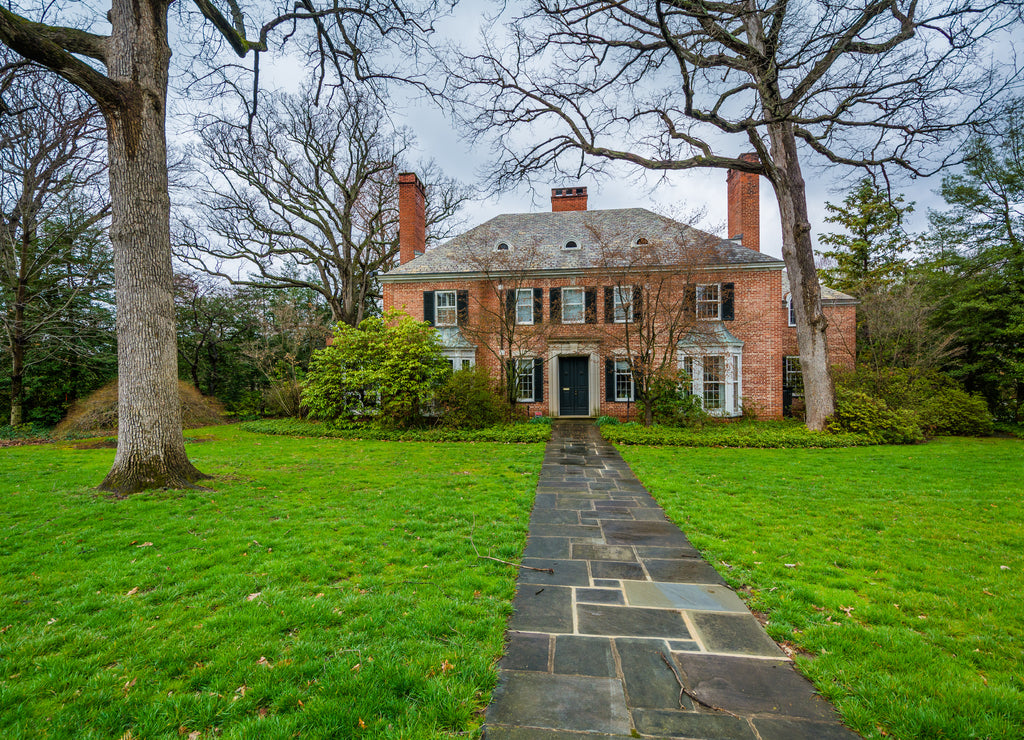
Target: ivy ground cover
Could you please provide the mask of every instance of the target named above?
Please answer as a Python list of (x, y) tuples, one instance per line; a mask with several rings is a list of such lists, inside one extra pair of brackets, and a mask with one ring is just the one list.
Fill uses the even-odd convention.
[(1024, 444), (1021, 440), (945, 438), (924, 445), (816, 450), (683, 449), (630, 446), (619, 449), (640, 479), (730, 584), (746, 595), (751, 608), (766, 615), (769, 635), (793, 647), (799, 667), (839, 709), (848, 725), (868, 738), (1024, 738), (1024, 609)]
[(542, 455), (542, 445), (384, 443), (262, 436), (225, 426), (197, 431), (187, 449), (200, 470), (215, 475), (207, 490), (151, 492), (116, 501), (91, 490), (112, 463), (112, 449), (78, 449), (72, 443), (4, 449), (0, 459), (0, 738), (256, 738), (329, 737), (428, 738), (473, 735), (492, 688), (514, 585), (516, 569), (476, 555), (516, 560), (523, 546)]

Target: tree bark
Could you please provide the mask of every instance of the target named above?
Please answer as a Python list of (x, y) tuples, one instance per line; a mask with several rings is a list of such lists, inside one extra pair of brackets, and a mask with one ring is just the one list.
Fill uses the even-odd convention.
[(772, 180), (779, 206), (783, 233), (782, 251), (788, 274), (797, 326), (797, 336), (805, 394), (807, 428), (822, 430), (834, 412), (834, 389), (826, 341), (827, 320), (822, 309), (819, 283), (815, 266), (805, 187), (799, 163), (795, 137), (790, 122), (768, 125), (772, 158), (777, 174)]
[(188, 460), (184, 446), (177, 381), (177, 353), (172, 278), (165, 130), (165, 110), (170, 49), (167, 42), (167, 0), (114, 0), (110, 14), (112, 32), (109, 43), (108, 76), (122, 91), (120, 99), (99, 100), (108, 128), (110, 191), (112, 205), (111, 240), (113, 246), (116, 290), (119, 382), (117, 454), (112, 468), (99, 487), (122, 495), (153, 487), (189, 487), (204, 476)]

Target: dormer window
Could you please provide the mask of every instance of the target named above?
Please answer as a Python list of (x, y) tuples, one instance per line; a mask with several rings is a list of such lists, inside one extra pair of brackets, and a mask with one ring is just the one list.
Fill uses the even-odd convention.
[(496, 251), (510, 251), (510, 245), (506, 242), (499, 242), (496, 247)]
[(640, 237), (635, 240), (634, 244), (637, 246), (645, 246), (649, 244), (649, 242), (645, 237)]
[(564, 249), (571, 250), (578, 249), (579, 245), (577, 241), (573, 240), (569, 240), (564, 244)]

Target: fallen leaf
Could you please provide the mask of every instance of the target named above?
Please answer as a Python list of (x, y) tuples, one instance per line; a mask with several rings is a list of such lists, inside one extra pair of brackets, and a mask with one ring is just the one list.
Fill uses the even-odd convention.
[(132, 734), (131, 729), (127, 730), (120, 736), (119, 740), (134, 740), (135, 736)]
[(325, 595), (323, 592), (319, 592), (321, 593), (316, 594), (315, 598), (317, 599), (321, 598)]
[(258, 714), (261, 720), (267, 716), (268, 712), (267, 708), (261, 706), (258, 710)]
[(297, 703), (299, 707), (304, 707), (304, 704), (301, 699), (297, 699)]
[(243, 697), (244, 697), (247, 691), (247, 684), (243, 684), (235, 690), (235, 693)]
[(267, 668), (271, 668), (273, 667), (271, 663), (264, 657), (266, 656), (261, 656), (259, 660), (257, 662), (258, 665), (263, 665), (269, 667)]
[(246, 597), (247, 601), (252, 601), (258, 598), (262, 595), (262, 592), (255, 592), (250, 594)]
[(1004, 565), (1000, 565), (1000, 569), (1006, 571), (1010, 570), (1011, 568), (1008, 566)]
[(151, 547), (155, 544), (152, 542), (144, 542), (144, 543), (136, 545), (137, 548), (150, 547)]
[(125, 594), (127, 595), (125, 596), (132, 596), (138, 593), (139, 589), (138, 587), (135, 587)]
[(852, 607), (840, 607), (840, 610), (844, 612), (848, 616), (850, 616), (850, 614), (854, 609), (855, 607), (850, 606)]
[(922, 615), (918, 615), (918, 619), (924, 620), (928, 618), (927, 615), (921, 614)]
[(351, 672), (356, 672), (358, 673), (361, 669), (361, 663), (357, 663), (352, 667)]
[(366, 725), (362, 718), (358, 718), (358, 725), (360, 729), (365, 729)]
[(5, 633), (12, 627), (12, 624), (8, 624), (1, 628), (0, 629), (0, 634)]
[(793, 564), (788, 563), (784, 564), (784, 567), (790, 568), (794, 568), (797, 567), (797, 564)]
[(197, 730), (198, 731), (194, 731), (189, 734), (187, 740), (198, 740), (201, 736), (201, 732)]
[(59, 621), (58, 618), (52, 618), (48, 620), (47, 625), (52, 625)]
[(132, 687), (136, 684), (137, 678), (133, 678), (132, 680), (126, 681), (123, 687), (124, 690), (126, 691)]
[(990, 596), (994, 596), (994, 594), (987, 589), (982, 589), (982, 593), (983, 593)]
[(454, 665), (445, 659), (441, 665), (441, 670), (442, 674), (446, 673), (454, 668)]

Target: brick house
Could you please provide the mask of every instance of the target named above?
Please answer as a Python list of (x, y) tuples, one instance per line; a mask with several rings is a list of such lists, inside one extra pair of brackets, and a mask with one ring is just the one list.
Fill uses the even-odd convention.
[[(516, 398), (527, 413), (557, 417), (609, 415), (636, 419), (634, 373), (661, 362), (685, 372), (707, 411), (722, 417), (738, 416), (746, 404), (762, 418), (780, 418), (800, 391), (796, 335), (783, 262), (760, 251), (758, 176), (731, 170), (728, 175), (729, 239), (722, 239), (642, 208), (588, 210), (586, 187), (552, 189), (551, 212), (500, 215), (426, 252), (425, 248), (425, 190), (414, 173), (399, 175), (400, 265), (381, 277), (385, 309), (396, 308), (437, 327), (453, 369), (482, 364), (497, 377), (503, 368), (515, 379)], [(831, 360), (838, 365), (853, 365), (856, 300), (842, 293), (821, 288)]]

